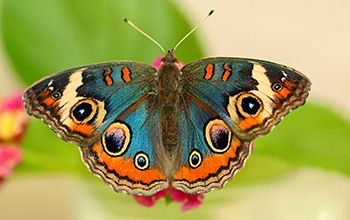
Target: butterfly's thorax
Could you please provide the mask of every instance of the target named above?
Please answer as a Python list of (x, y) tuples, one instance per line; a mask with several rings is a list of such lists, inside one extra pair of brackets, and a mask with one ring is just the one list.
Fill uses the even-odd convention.
[(159, 106), (159, 112), (162, 140), (163, 147), (168, 151), (170, 156), (176, 154), (175, 151), (179, 148), (175, 147), (179, 144), (178, 113), (179, 109), (178, 106), (180, 98), (181, 91), (180, 84), (180, 79), (181, 75), (180, 71), (177, 66), (174, 55), (170, 51), (166, 56), (158, 72), (159, 103), (161, 103)]

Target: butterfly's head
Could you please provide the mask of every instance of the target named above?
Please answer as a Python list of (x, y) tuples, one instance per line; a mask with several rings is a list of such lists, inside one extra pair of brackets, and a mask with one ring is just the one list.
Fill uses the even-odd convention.
[(162, 57), (161, 61), (161, 65), (167, 65), (167, 66), (171, 65), (175, 65), (180, 69), (181, 66), (182, 68), (182, 65), (176, 57), (174, 51), (172, 50), (168, 50), (167, 54), (163, 57)]
[(176, 59), (175, 54), (173, 50), (168, 50), (167, 54), (163, 57), (161, 61), (163, 62), (161, 63), (173, 63), (177, 61), (177, 57)]

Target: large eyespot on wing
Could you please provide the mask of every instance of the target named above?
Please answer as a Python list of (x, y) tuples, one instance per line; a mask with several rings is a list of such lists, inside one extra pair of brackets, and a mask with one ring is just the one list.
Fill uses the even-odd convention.
[(230, 95), (228, 99), (227, 111), (228, 111), (231, 119), (238, 125), (234, 130), (236, 134), (245, 139), (252, 139), (259, 135), (265, 134), (271, 130), (287, 113), (305, 103), (310, 87), (310, 81), (300, 73), (295, 70), (275, 64), (269, 63), (252, 62), (252, 69), (251, 76), (256, 82), (256, 88)]
[(99, 64), (80, 67), (61, 72), (40, 81), (36, 83), (27, 89), (23, 97), (28, 114), (36, 117), (42, 120), (50, 126), (63, 140), (75, 143), (84, 146), (89, 146), (97, 140), (103, 131), (115, 118), (129, 106), (148, 93), (152, 88), (155, 77), (156, 69), (144, 64), (133, 62), (109, 62)]
[(157, 150), (160, 150), (159, 143), (157, 136), (158, 116), (155, 111), (149, 110), (149, 102), (146, 100), (138, 102), (131, 106), (125, 111), (112, 123), (111, 123), (103, 133), (98, 142), (89, 147), (81, 147), (82, 156), (83, 160), (87, 165), (91, 172), (99, 177), (112, 187), (114, 191), (135, 195), (142, 195), (147, 196), (152, 195), (159, 191), (168, 187), (168, 181), (164, 173), (163, 166), (160, 159)]
[(226, 182), (233, 178), (238, 171), (243, 167), (250, 154), (252, 148), (250, 142), (242, 141), (236, 137), (227, 124), (220, 118), (216, 112), (196, 97), (188, 95), (183, 101), (179, 117), (180, 121), (179, 125), (180, 129), (181, 151), (182, 156), (180, 166), (173, 178), (172, 182), (172, 186), (185, 192), (190, 194), (197, 193), (205, 193), (215, 189), (222, 188)]
[(184, 80), (184, 90), (196, 96), (213, 108), (239, 138), (248, 141), (252, 140), (258, 136), (268, 133), (288, 112), (304, 104), (309, 92), (311, 84), (308, 78), (301, 73), (291, 68), (265, 61), (250, 59), (217, 57), (219, 58), (209, 58), (201, 60), (185, 65), (182, 69)]

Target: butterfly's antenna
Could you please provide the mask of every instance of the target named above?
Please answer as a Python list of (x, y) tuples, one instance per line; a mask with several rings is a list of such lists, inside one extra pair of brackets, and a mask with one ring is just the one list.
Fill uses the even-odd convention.
[(177, 43), (173, 50), (174, 52), (178, 46), (189, 36), (206, 20), (214, 13), (214, 10), (211, 10), (205, 18), (198, 24), (189, 32)]
[(122, 19), (128, 24), (139, 32), (150, 40), (154, 43), (162, 50), (165, 55), (166, 53), (164, 49), (159, 43), (146, 33), (143, 31), (132, 22), (126, 18)]

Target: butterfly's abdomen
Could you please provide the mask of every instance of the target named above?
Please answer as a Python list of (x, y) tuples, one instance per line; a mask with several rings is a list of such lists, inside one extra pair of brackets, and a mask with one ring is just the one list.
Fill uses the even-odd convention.
[(178, 115), (179, 110), (178, 105), (180, 97), (180, 72), (175, 64), (171, 63), (162, 66), (158, 72), (159, 76), (158, 80), (159, 92), (159, 107), (161, 132), (163, 147), (171, 154), (175, 153), (174, 151), (179, 148), (175, 147), (179, 144)]

